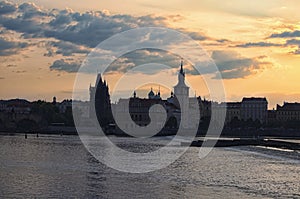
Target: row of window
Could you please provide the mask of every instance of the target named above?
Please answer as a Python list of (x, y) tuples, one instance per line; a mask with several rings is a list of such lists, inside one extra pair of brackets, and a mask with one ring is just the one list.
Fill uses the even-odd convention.
[(278, 111), (278, 115), (300, 115), (300, 112), (296, 111)]

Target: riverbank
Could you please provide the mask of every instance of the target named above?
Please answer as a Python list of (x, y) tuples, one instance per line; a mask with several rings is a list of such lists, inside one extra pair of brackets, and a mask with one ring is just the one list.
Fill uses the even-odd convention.
[(300, 151), (300, 139), (299, 137), (289, 138), (283, 139), (285, 138), (265, 138), (267, 137), (261, 138), (228, 138), (224, 137), (218, 138), (208, 138), (200, 137), (202, 138), (198, 138), (190, 144), (191, 143), (186, 143), (182, 142), (182, 145), (189, 145), (193, 147), (222, 147), (243, 146), (258, 146), (269, 147), (285, 149), (294, 150)]

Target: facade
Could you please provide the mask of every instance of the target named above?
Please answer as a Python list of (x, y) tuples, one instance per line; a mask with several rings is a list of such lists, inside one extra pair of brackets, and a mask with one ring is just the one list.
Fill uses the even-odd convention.
[(226, 118), (225, 122), (226, 124), (230, 123), (233, 119), (236, 119), (241, 120), (241, 102), (227, 102), (226, 105)]
[(275, 110), (268, 110), (267, 115), (267, 124), (269, 125), (273, 125), (277, 123), (277, 111)]
[(260, 98), (254, 97), (248, 98), (244, 97), (241, 103), (241, 119), (245, 121), (251, 119), (254, 121), (258, 120), (261, 123), (266, 123), (267, 115), (267, 111), (268, 103), (266, 99), (267, 98)]
[[(121, 129), (128, 130), (134, 128), (134, 124), (141, 126), (147, 126), (151, 121), (150, 122), (149, 111), (150, 107), (151, 107), (156, 104), (159, 104), (166, 108), (166, 101), (164, 100), (158, 99), (140, 98), (135, 95), (135, 96), (128, 99), (120, 99), (117, 104), (112, 104), (112, 111), (115, 118), (122, 118), (118, 120), (117, 126), (121, 127)], [(155, 116), (160, 118), (163, 114), (164, 113), (160, 110), (154, 110)], [(131, 118), (131, 120), (135, 122), (131, 123), (127, 118), (128, 115), (128, 111)], [(162, 124), (157, 124), (157, 126), (164, 125)], [(129, 109), (127, 108), (129, 105)]]
[(300, 121), (300, 103), (288, 103), (284, 102), (283, 106), (277, 105), (277, 110), (276, 117), (277, 121)]

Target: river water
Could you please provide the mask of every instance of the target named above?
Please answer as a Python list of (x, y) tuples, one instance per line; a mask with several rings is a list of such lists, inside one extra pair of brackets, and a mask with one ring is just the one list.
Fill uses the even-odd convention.
[[(153, 172), (141, 174), (135, 174), (120, 172), (105, 166), (88, 153), (77, 136), (57, 136), (43, 135), (38, 138), (30, 134), (26, 140), (23, 136), (0, 136), (0, 198), (18, 197), (27, 198), (44, 198), (48, 197), (65, 198), (166, 198), (300, 198), (300, 157), (298, 151), (279, 150), (271, 148), (253, 147), (214, 148), (204, 159), (199, 159), (198, 154), (199, 149), (195, 147), (189, 148), (185, 154), (166, 168)], [(133, 145), (132, 138), (113, 138), (125, 148)], [(153, 143), (158, 143), (166, 138), (154, 138)], [(139, 145), (140, 149), (144, 146)]]

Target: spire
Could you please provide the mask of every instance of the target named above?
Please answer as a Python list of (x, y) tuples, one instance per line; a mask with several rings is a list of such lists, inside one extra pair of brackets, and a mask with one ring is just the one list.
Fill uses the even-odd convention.
[(160, 85), (159, 88), (158, 94), (160, 97)]
[(101, 73), (98, 73), (95, 86), (96, 86), (101, 82), (102, 85), (102, 80)]
[(183, 58), (181, 58), (180, 72), (180, 74), (184, 75), (183, 66)]
[[(183, 68), (183, 60), (181, 57), (180, 71), (179, 69), (178, 78), (178, 84), (176, 85), (181, 85), (186, 86), (185, 83), (185, 74)], [(176, 93), (175, 94), (176, 96)]]

